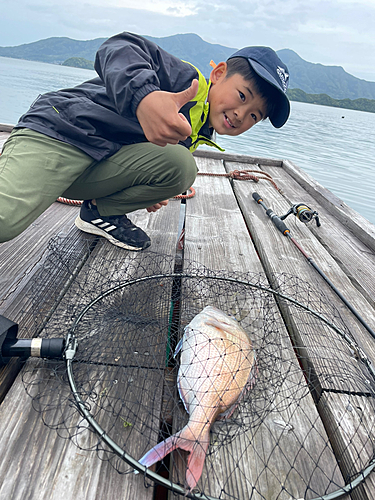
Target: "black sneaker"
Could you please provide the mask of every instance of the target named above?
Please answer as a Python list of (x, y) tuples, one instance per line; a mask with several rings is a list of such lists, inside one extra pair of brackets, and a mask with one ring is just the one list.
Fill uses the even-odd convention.
[(94, 234), (105, 237), (113, 244), (128, 250), (140, 251), (150, 246), (151, 242), (147, 234), (141, 229), (133, 224), (125, 215), (117, 216), (101, 216), (98, 211), (96, 206), (86, 199), (83, 203), (79, 214), (75, 221), (75, 225), (81, 230), (85, 232)]

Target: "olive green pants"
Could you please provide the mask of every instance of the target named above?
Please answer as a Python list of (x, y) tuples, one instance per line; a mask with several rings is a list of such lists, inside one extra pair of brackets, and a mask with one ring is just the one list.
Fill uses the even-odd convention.
[(15, 129), (4, 146), (0, 159), (0, 242), (8, 241), (21, 233), (60, 196), (80, 200), (95, 199), (101, 216), (120, 215), (151, 206), (187, 190), (194, 182), (197, 170), (193, 156), (185, 147), (179, 145), (157, 146), (148, 142), (125, 146), (108, 159), (98, 162), (77, 148), (28, 129)]

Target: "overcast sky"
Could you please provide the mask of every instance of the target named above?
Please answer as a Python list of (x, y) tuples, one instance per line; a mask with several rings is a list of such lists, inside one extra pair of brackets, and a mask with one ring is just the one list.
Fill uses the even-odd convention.
[(110, 36), (122, 31), (131, 31), (139, 34), (162, 37), (180, 33), (196, 33), (208, 42), (238, 48), (248, 45), (268, 45), (276, 50), (287, 48), (294, 50), (304, 59), (311, 62), (341, 66), (348, 72), (360, 78), (375, 82), (375, 0), (169, 0), (0, 0), (1, 23), (0, 46), (18, 45), (54, 36), (64, 36), (81, 40)]

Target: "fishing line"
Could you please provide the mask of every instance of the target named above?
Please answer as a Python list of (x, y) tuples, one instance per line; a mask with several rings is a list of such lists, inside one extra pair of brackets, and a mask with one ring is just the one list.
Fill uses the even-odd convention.
[(348, 308), (372, 336), (375, 340), (375, 333), (372, 329), (346, 298), (342, 294), (328, 277), (314, 261), (305, 251), (299, 243), (292, 237), (289, 229), (284, 222), (283, 218), (276, 215), (271, 209), (267, 207), (258, 193), (254, 192), (252, 195), (253, 199), (265, 209), (267, 215), (271, 220), (279, 231), (285, 236), (287, 236), (290, 240), (302, 254), (311, 265), (320, 275)]

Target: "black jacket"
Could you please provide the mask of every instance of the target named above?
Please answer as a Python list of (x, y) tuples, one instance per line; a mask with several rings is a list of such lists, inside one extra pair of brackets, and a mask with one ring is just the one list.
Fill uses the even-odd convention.
[[(107, 40), (99, 49), (96, 55), (95, 69), (99, 76), (76, 87), (49, 93), (39, 96), (29, 109), (20, 119), (16, 127), (25, 127), (78, 147), (97, 161), (107, 158), (115, 153), (124, 145), (147, 141), (136, 116), (136, 109), (142, 98), (152, 91), (159, 90), (179, 92), (190, 87), (192, 80), (197, 78), (202, 83), (202, 76), (194, 66), (177, 58), (160, 48), (154, 43), (134, 34), (122, 33)], [(208, 125), (208, 113), (199, 125), (201, 138), (210, 140), (212, 132)], [(190, 111), (194, 104), (188, 102), (180, 111), (190, 120)], [(191, 148), (189, 137), (185, 146)]]

